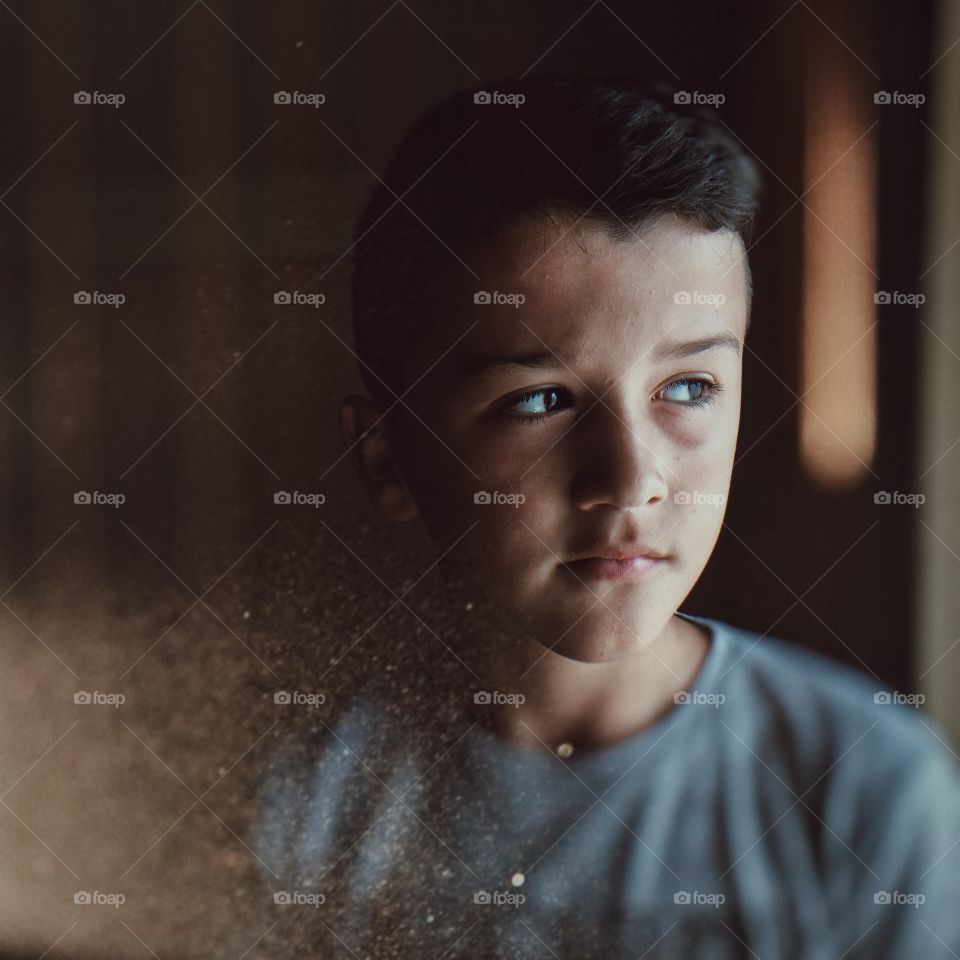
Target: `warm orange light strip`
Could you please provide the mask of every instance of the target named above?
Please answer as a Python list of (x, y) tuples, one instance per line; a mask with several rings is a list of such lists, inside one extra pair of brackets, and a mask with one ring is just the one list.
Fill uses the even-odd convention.
[(804, 179), (802, 345), (799, 430), (800, 460), (808, 475), (822, 488), (842, 490), (859, 484), (873, 463), (876, 439), (876, 317), (875, 236), (876, 130), (866, 133), (875, 119), (872, 93), (855, 74), (858, 64), (828, 65), (821, 63), (809, 68), (806, 81)]

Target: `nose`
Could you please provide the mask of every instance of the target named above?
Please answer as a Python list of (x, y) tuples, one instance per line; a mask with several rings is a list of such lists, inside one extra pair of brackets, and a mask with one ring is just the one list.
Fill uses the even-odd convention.
[(661, 468), (662, 454), (657, 454), (654, 427), (643, 422), (642, 418), (609, 396), (595, 404), (574, 429), (579, 432), (576, 454), (580, 462), (573, 481), (573, 497), (576, 507), (586, 510), (602, 505), (624, 509), (634, 509), (658, 503), (668, 496), (669, 488)]

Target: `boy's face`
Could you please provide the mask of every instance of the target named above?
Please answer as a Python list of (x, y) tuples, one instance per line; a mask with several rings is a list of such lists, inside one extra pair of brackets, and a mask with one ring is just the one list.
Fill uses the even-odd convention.
[[(747, 315), (745, 255), (739, 238), (727, 232), (707, 232), (676, 218), (661, 218), (638, 240), (616, 241), (587, 219), (566, 235), (553, 224), (529, 222), (505, 232), (500, 243), (468, 258), (481, 279), (460, 294), (462, 305), (415, 360), (417, 371), (435, 365), (405, 398), (417, 416), (404, 414), (391, 447), (407, 491), (443, 557), (442, 566), (477, 613), (492, 616), (510, 635), (524, 635), (569, 658), (593, 662), (619, 659), (656, 640), (699, 578), (720, 532), (738, 432), (741, 391), (741, 351)], [(632, 578), (602, 579), (595, 564), (570, 562), (619, 546), (627, 556), (641, 544), (667, 557)], [(485, 365), (488, 361), (549, 353), (562, 358), (537, 365)], [(474, 303), (475, 289), (523, 297), (523, 303)], [(676, 345), (724, 337), (725, 343), (680, 356)]]

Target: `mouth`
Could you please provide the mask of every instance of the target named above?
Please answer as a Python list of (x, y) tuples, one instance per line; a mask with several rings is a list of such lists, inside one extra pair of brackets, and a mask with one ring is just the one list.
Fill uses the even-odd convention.
[(657, 570), (668, 562), (666, 557), (651, 555), (641, 555), (621, 558), (590, 557), (567, 562), (562, 565), (581, 579), (620, 580), (635, 580), (640, 579)]

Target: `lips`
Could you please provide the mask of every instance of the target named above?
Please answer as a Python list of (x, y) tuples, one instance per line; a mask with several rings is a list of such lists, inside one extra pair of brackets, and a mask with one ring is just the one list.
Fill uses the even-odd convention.
[(625, 554), (624, 551), (617, 551), (622, 556), (596, 556), (586, 557), (567, 562), (563, 565), (580, 579), (633, 580), (641, 578), (664, 566), (667, 562), (667, 557), (650, 549), (649, 553), (634, 555)]
[(624, 560), (643, 557), (662, 560), (667, 558), (667, 554), (652, 546), (639, 543), (621, 546), (604, 546), (587, 551), (574, 558), (572, 562), (591, 559)]

